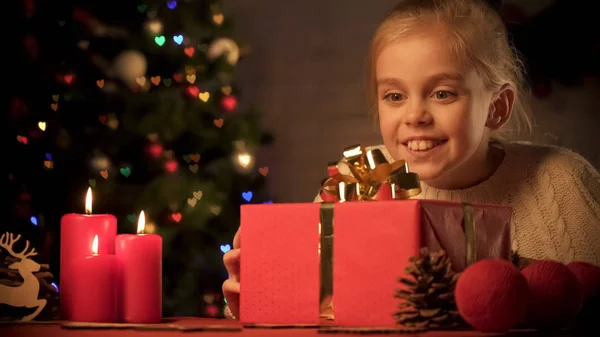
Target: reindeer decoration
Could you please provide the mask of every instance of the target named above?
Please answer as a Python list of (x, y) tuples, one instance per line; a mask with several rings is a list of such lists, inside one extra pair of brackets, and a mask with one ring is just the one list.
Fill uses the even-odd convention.
[(23, 283), (18, 286), (9, 286), (0, 284), (0, 303), (6, 304), (15, 307), (37, 308), (34, 312), (22, 318), (21, 321), (29, 321), (36, 317), (44, 308), (47, 302), (45, 299), (38, 299), (40, 285), (39, 281), (32, 273), (39, 271), (41, 267), (39, 264), (28, 258), (37, 254), (34, 248), (28, 253), (29, 241), (26, 240), (26, 245), (22, 252), (16, 254), (13, 250), (14, 243), (20, 239), (21, 235), (14, 236), (12, 233), (5, 233), (0, 238), (0, 247), (4, 248), (14, 257), (21, 260), (13, 263), (8, 268), (17, 270), (23, 279)]

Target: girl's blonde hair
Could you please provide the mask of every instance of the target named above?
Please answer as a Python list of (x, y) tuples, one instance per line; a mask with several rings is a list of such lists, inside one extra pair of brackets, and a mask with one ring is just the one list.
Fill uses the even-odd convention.
[(377, 118), (377, 89), (375, 67), (378, 55), (389, 44), (409, 35), (439, 24), (447, 28), (448, 48), (458, 59), (463, 61), (466, 66), (473, 67), (482, 78), (488, 90), (497, 90), (505, 84), (511, 85), (517, 93), (511, 117), (501, 133), (494, 133), (493, 138), (506, 138), (507, 134), (515, 132), (531, 132), (532, 123), (529, 105), (529, 91), (526, 85), (524, 66), (517, 51), (509, 41), (507, 31), (501, 17), (484, 2), (479, 0), (404, 0), (394, 8), (378, 27), (373, 38), (369, 53), (368, 78), (368, 96), (372, 114)]

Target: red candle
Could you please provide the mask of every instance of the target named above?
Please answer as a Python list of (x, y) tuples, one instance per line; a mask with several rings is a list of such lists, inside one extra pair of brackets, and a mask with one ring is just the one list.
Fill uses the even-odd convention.
[(122, 322), (133, 323), (156, 323), (161, 321), (162, 317), (162, 237), (158, 235), (145, 233), (145, 219), (143, 210), (139, 215), (137, 234), (122, 234), (117, 236), (115, 248), (117, 258), (119, 262), (120, 283), (119, 290), (119, 318)]
[(112, 323), (117, 322), (117, 317), (118, 263), (115, 255), (98, 255), (98, 235), (96, 235), (93, 241), (92, 248), (92, 255), (84, 258), (74, 260), (73, 265), (73, 277), (71, 281), (72, 299), (72, 307), (71, 320), (79, 322), (101, 322)]
[(72, 281), (74, 277), (74, 268), (73, 264), (75, 260), (80, 260), (93, 254), (91, 250), (93, 240), (96, 234), (99, 238), (98, 255), (110, 255), (114, 254), (114, 242), (117, 232), (117, 220), (115, 216), (108, 214), (104, 214), (92, 215), (92, 198), (91, 187), (87, 192), (86, 200), (85, 204), (86, 214), (67, 214), (63, 216), (61, 220), (60, 257), (60, 304), (62, 318), (68, 320), (72, 319), (72, 301), (73, 297), (72, 286)]

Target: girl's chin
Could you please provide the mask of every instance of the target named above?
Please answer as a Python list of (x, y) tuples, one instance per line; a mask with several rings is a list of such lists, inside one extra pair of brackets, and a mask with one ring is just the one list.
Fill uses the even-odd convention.
[(439, 172), (438, 170), (434, 170), (416, 167), (417, 166), (410, 166), (409, 164), (409, 168), (410, 172), (415, 173), (419, 176), (419, 180), (427, 184), (428, 185), (435, 184), (435, 182), (440, 180), (440, 178), (443, 178), (443, 172)]

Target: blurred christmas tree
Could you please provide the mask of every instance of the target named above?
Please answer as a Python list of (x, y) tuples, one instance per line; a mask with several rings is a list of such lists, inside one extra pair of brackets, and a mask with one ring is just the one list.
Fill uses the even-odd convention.
[[(134, 232), (138, 213), (144, 209), (147, 219), (147, 230), (159, 233), (164, 237), (164, 315), (217, 315), (222, 308), (212, 305), (223, 301), (219, 298), (221, 282), (227, 276), (221, 260), (239, 224), (239, 206), (244, 203), (261, 203), (269, 200), (263, 189), (268, 170), (255, 160), (260, 147), (271, 142), (271, 137), (260, 130), (260, 114), (255, 108), (241, 109), (239, 92), (234, 82), (234, 71), (244, 51), (233, 36), (232, 24), (218, 2), (209, 0), (81, 1), (52, 1), (24, 0), (21, 9), (18, 64), (14, 65), (20, 74), (14, 83), (9, 118), (9, 187), (13, 204), (10, 226), (22, 233), (26, 227), (43, 226), (56, 236), (59, 232), (60, 216), (70, 212), (83, 213), (85, 194), (89, 184), (93, 189), (94, 213), (113, 213), (119, 218), (119, 232)], [(54, 244), (51, 267), (58, 276), (58, 246)]]

